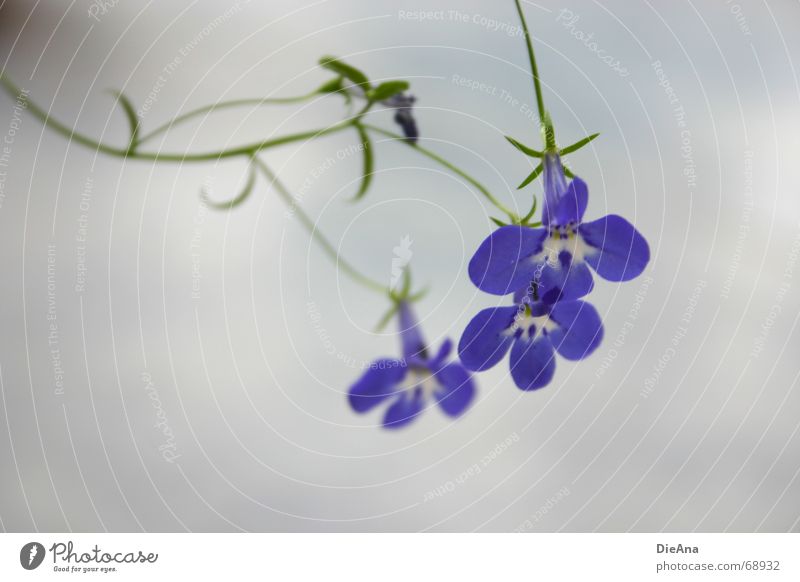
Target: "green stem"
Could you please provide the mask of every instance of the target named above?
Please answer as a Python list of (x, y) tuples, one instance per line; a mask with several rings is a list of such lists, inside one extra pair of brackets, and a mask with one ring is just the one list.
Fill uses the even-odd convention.
[(531, 38), (522, 8), (520, 0), (515, 0), (515, 4), (518, 12), (525, 38), (532, 73), (537, 105), (541, 127), (544, 132), (546, 149), (550, 149), (555, 148), (555, 142), (554, 133), (550, 119), (545, 109), (539, 74), (534, 51)]
[[(322, 129), (317, 129), (283, 136), (224, 150), (192, 154), (188, 153), (172, 153), (131, 151), (127, 148), (120, 148), (107, 145), (80, 133), (58, 121), (29, 99), (27, 105), (28, 110), (46, 126), (67, 138), (80, 144), (106, 154), (122, 158), (166, 162), (202, 162), (240, 156), (250, 157), (259, 152), (269, 148), (332, 134), (353, 127), (354, 119), (346, 120)], [(21, 93), (20, 89), (2, 74), (0, 81), (8, 93), (15, 97)]]
[(276, 191), (281, 198), (298, 217), (314, 241), (318, 243), (327, 256), (353, 280), (367, 288), (385, 295), (390, 295), (390, 290), (385, 286), (361, 273), (340, 255), (336, 248), (318, 229), (316, 225), (302, 209), (283, 183), (279, 180), (277, 176), (260, 158), (256, 157), (254, 162)]
[(261, 141), (229, 149), (195, 154), (180, 153), (136, 152), (131, 156), (124, 152), (124, 157), (136, 159), (166, 162), (200, 162), (240, 156), (251, 156), (266, 149), (299, 141), (304, 141), (338, 132), (353, 126), (352, 119), (329, 126), (325, 128), (306, 131)]
[(256, 106), (282, 104), (291, 104), (303, 102), (319, 94), (320, 93), (316, 90), (307, 94), (293, 97), (277, 98), (256, 98), (227, 101), (198, 108), (190, 111), (171, 120), (142, 136), (138, 140), (138, 144), (143, 143), (158, 135), (162, 134), (180, 124), (194, 117), (219, 110), (244, 106)]
[[(69, 128), (51, 117), (37, 105), (30, 100), (26, 100), (27, 109), (36, 117), (38, 118), (48, 127), (76, 142), (107, 154), (124, 157), (127, 153), (127, 149), (118, 148), (102, 144)], [(16, 98), (23, 92), (4, 75), (0, 74), (0, 82), (12, 98)]]
[(366, 128), (374, 132), (400, 141), (408, 145), (414, 149), (467, 181), (471, 184), (488, 200), (497, 208), (506, 214), (512, 221), (517, 218), (517, 215), (494, 197), (486, 187), (477, 180), (453, 164), (432, 151), (411, 142), (400, 135), (369, 124), (361, 124)]

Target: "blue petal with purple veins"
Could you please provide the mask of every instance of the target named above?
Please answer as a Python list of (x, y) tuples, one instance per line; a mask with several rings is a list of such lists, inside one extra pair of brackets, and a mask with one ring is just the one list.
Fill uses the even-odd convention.
[(443, 411), (450, 416), (454, 417), (460, 415), (468, 408), (475, 396), (475, 386), (471, 375), (460, 363), (450, 363), (436, 373), (435, 378), (441, 386), (435, 391), (434, 395)]
[(407, 390), (401, 394), (393, 404), (388, 409), (384, 417), (383, 422), (383, 427), (395, 429), (406, 425), (417, 417), (423, 409), (424, 403), (423, 397), (420, 390)]
[(617, 215), (608, 215), (598, 220), (580, 225), (578, 230), (585, 243), (595, 251), (586, 253), (585, 260), (600, 276), (608, 280), (617, 282), (630, 280), (642, 273), (650, 259), (650, 251), (647, 242), (631, 223)]
[(525, 391), (538, 389), (547, 385), (553, 378), (555, 371), (555, 355), (552, 343), (546, 336), (541, 336), (533, 341), (516, 340), (511, 350), (510, 361), (511, 374), (516, 386)]
[(399, 360), (386, 358), (377, 360), (371, 364), (369, 369), (365, 371), (359, 380), (354, 383), (349, 392), (349, 401), (351, 406), (356, 412), (365, 413), (381, 403), (389, 397), (396, 394), (407, 372), (407, 366)]
[(550, 313), (550, 317), (558, 326), (549, 333), (549, 338), (559, 355), (569, 360), (578, 360), (588, 357), (601, 343), (603, 336), (603, 328), (601, 319), (596, 309), (589, 303), (581, 301), (556, 302)]
[(503, 358), (514, 341), (514, 337), (507, 332), (513, 325), (520, 308), (516, 306), (483, 309), (470, 321), (460, 339), (458, 349), (460, 359), (466, 368), (475, 371), (487, 370), (497, 364)]
[(584, 262), (574, 262), (571, 255), (564, 250), (560, 255), (566, 255), (567, 259), (562, 261), (560, 256), (559, 264), (554, 266), (549, 264), (543, 269), (539, 278), (539, 298), (543, 301), (550, 304), (560, 301), (578, 299), (587, 295), (591, 292), (594, 286), (593, 277), (590, 270)]
[(442, 344), (436, 355), (428, 362), (427, 366), (432, 370), (437, 370), (444, 365), (452, 350), (453, 342), (448, 337)]
[(484, 292), (499, 295), (512, 293), (528, 285), (533, 278), (537, 267), (533, 257), (541, 252), (547, 235), (547, 230), (512, 225), (497, 229), (483, 241), (469, 263), (469, 276), (473, 283)]

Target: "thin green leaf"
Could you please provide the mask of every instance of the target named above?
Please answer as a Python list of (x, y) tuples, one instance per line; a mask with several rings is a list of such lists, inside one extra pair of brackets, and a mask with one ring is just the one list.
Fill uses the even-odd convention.
[(490, 218), (497, 226), (502, 227), (503, 227), (508, 225), (499, 219), (494, 217), (490, 217)]
[(256, 166), (252, 161), (249, 167), (249, 173), (247, 181), (242, 190), (235, 198), (225, 202), (216, 202), (209, 199), (208, 194), (203, 188), (201, 191), (201, 197), (205, 204), (215, 209), (224, 210), (229, 210), (236, 207), (246, 200), (253, 191), (256, 180)]
[(416, 293), (409, 296), (408, 299), (410, 302), (414, 302), (419, 300), (423, 298), (429, 291), (430, 289), (427, 285), (426, 287)]
[(560, 150), (560, 155), (565, 155), (576, 151), (592, 141), (601, 134), (595, 133), (567, 147)]
[(320, 86), (317, 90), (318, 93), (333, 93), (341, 91), (343, 88), (343, 76), (339, 76)]
[(536, 179), (542, 171), (543, 167), (541, 163), (536, 166), (536, 168), (528, 176), (516, 189), (522, 189)]
[(353, 201), (360, 200), (367, 192), (371, 183), (374, 172), (374, 158), (372, 144), (368, 134), (364, 127), (360, 124), (356, 123), (355, 125), (362, 143), (363, 163), (363, 171), (360, 186), (358, 192), (354, 195)]
[(534, 196), (531, 210), (521, 219), (520, 223), (523, 224), (527, 223), (527, 222), (534, 214), (537, 208), (537, 205), (538, 199)]
[(366, 90), (370, 89), (370, 83), (366, 75), (359, 70), (343, 62), (337, 58), (332, 56), (324, 56), (320, 61), (320, 65), (346, 78), (355, 84)]
[(399, 80), (384, 82), (372, 89), (367, 94), (367, 98), (371, 101), (382, 101), (388, 99), (393, 96), (409, 89), (409, 84), (407, 81)]
[(574, 180), (575, 176), (568, 167), (564, 166), (563, 165), (564, 172), (567, 177)]
[(399, 303), (395, 302), (391, 308), (385, 313), (379, 321), (375, 328), (375, 332), (379, 332), (383, 330), (391, 320), (397, 312), (399, 308)]
[(138, 144), (140, 125), (138, 116), (130, 100), (120, 91), (113, 91), (111, 92), (117, 99), (117, 101), (123, 110), (129, 123), (130, 137), (128, 145), (128, 151), (132, 154)]
[(543, 157), (544, 153), (524, 145), (510, 136), (504, 136), (515, 148), (529, 156), (539, 158)]

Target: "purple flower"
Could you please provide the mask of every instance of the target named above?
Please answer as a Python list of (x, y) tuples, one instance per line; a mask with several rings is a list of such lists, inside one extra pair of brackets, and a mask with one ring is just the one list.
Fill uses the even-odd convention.
[(382, 358), (374, 361), (349, 391), (349, 403), (357, 413), (365, 413), (387, 401), (392, 401), (383, 418), (383, 426), (387, 428), (399, 428), (409, 423), (421, 413), (427, 401), (434, 399), (448, 416), (456, 417), (463, 413), (473, 400), (475, 393), (475, 387), (471, 374), (458, 362), (446, 363), (453, 345), (449, 339), (445, 341), (435, 356), (431, 358), (409, 303), (402, 301), (399, 307), (399, 323), (403, 354), (403, 359)]
[(646, 240), (628, 221), (618, 215), (609, 215), (591, 222), (582, 222), (588, 199), (588, 188), (584, 181), (576, 177), (568, 184), (558, 154), (547, 153), (544, 160), (544, 197), (542, 227), (537, 228), (515, 225), (500, 227), (484, 240), (470, 261), (469, 274), (472, 281), (480, 289), (490, 294), (505, 295), (533, 285), (537, 289), (538, 299), (551, 303), (561, 300), (573, 300), (584, 296), (592, 290), (594, 283), (589, 267), (609, 281), (627, 281), (641, 274), (649, 261), (650, 253)]
[(458, 351), (462, 362), (469, 370), (484, 371), (496, 365), (510, 349), (510, 371), (515, 384), (522, 390), (535, 390), (543, 387), (551, 381), (555, 371), (555, 353), (569, 360), (580, 360), (591, 354), (600, 344), (603, 334), (602, 322), (595, 308), (589, 303), (582, 301), (560, 301), (554, 304), (528, 300), (528, 296), (518, 306), (498, 307), (481, 310), (468, 324), (459, 342)]
[(402, 92), (394, 95), (382, 103), (386, 106), (395, 109), (394, 120), (402, 129), (404, 135), (408, 141), (414, 143), (418, 140), (419, 132), (413, 114), (412, 107), (416, 100), (414, 96)]

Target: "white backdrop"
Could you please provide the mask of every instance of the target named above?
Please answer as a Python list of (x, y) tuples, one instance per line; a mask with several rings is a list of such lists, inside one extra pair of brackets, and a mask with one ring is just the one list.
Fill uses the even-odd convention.
[[(5, 95), (0, 96), (0, 133), (10, 140), (0, 193), (1, 307), (0, 524), (5, 530), (521, 531), (797, 531), (800, 518), (797, 259), (800, 246), (798, 83), (796, 68), (800, 6), (787, 0), (746, 3), (689, 0), (673, 3), (575, 0), (563, 6), (526, 3), (549, 107), (564, 145), (598, 130), (601, 138), (566, 161), (590, 186), (589, 218), (615, 212), (629, 218), (649, 240), (653, 257), (645, 276), (623, 285), (598, 281), (592, 300), (604, 319), (606, 338), (596, 354), (581, 363), (560, 362), (552, 385), (532, 394), (516, 390), (504, 364), (478, 376), (479, 398), (464, 418), (451, 423), (434, 407), (404, 431), (379, 429), (380, 416), (352, 414), (344, 397), (362, 362), (399, 353), (395, 336), (371, 331), (388, 304), (338, 274), (262, 179), (249, 201), (230, 214), (203, 210), (198, 194), (205, 183), (219, 199), (233, 194), (243, 178), (244, 163), (154, 165), (98, 155), (47, 130)], [(410, 79), (424, 144), (466, 168), (504, 201), (524, 207), (541, 186), (515, 191), (530, 166), (502, 137), (508, 133), (532, 145), (536, 140), (531, 83), (513, 2), (439, 1), (430, 20), (414, 18), (431, 3), (382, 1), (121, 3), (6, 1), (0, 9), (0, 51), (7, 74), (62, 121), (109, 143), (124, 144), (127, 124), (106, 89), (124, 89), (140, 110), (145, 130), (194, 107), (226, 99), (304, 93), (328, 78), (315, 65), (324, 53), (342, 56), (374, 77)], [(362, 161), (347, 153), (357, 136), (343, 132), (314, 142), (272, 150), (264, 156), (351, 262), (375, 278), (390, 282), (393, 248), (410, 236), (414, 277), (432, 290), (417, 307), (431, 344), (458, 337), (475, 311), (498, 302), (471, 286), (465, 263), (491, 228), (492, 210), (474, 189), (399, 143), (378, 143), (374, 188), (362, 202), (351, 203)], [(178, 129), (154, 148), (203, 151), (325, 125), (346, 114), (341, 102), (331, 97), (308, 106), (230, 110)], [(390, 113), (372, 114), (371, 122), (394, 131)]]

